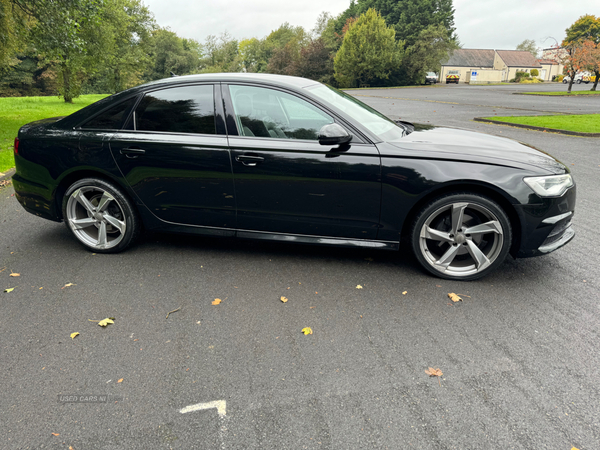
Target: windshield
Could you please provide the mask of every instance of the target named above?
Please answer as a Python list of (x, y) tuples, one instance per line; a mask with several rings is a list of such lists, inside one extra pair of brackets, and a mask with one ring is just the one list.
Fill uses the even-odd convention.
[(359, 123), (370, 131), (384, 141), (395, 141), (401, 139), (405, 134), (405, 130), (388, 118), (377, 111), (361, 102), (355, 98), (343, 92), (329, 86), (320, 84), (306, 88), (319, 98), (350, 116), (355, 121)]

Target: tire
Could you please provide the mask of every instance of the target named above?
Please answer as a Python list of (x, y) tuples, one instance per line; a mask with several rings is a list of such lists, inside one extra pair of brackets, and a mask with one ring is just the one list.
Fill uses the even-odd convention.
[(562, 84), (566, 84), (569, 82), (565, 79), (564, 78), (562, 82), (564, 83)]
[(470, 193), (457, 193), (442, 196), (425, 206), (416, 217), (412, 227), (411, 236), (413, 251), (420, 264), (429, 272), (441, 278), (452, 280), (470, 281), (483, 277), (494, 270), (504, 262), (512, 243), (512, 231), (508, 216), (498, 204), (486, 197)]
[(93, 178), (86, 178), (73, 183), (67, 190), (63, 198), (62, 210), (64, 219), (67, 226), (80, 243), (90, 250), (99, 253), (116, 253), (124, 250), (132, 244), (139, 236), (141, 225), (136, 209), (121, 189), (111, 183), (101, 179)]
[(582, 80), (581, 82), (581, 79), (580, 79), (576, 80), (577, 85), (578, 84), (581, 84)]

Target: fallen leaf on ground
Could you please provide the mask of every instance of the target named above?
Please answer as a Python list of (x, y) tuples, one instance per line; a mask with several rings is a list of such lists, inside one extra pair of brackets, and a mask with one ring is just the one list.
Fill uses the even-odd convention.
[(4, 290), (5, 293), (9, 293), (13, 291), (15, 288), (8, 288)]
[(20, 277), (20, 273), (14, 273), (10, 272), (12, 273), (8, 276), (11, 277)]
[(70, 336), (73, 339), (77, 336), (81, 334), (78, 332), (73, 332), (75, 333), (71, 333)]
[(406, 295), (407, 293), (407, 291), (403, 291), (402, 294), (402, 295)]
[(306, 335), (313, 334), (313, 332), (311, 328), (310, 327), (306, 327), (302, 329), (302, 333), (304, 333)]
[(429, 368), (428, 370), (425, 370), (425, 373), (429, 375), (430, 377), (434, 376), (439, 377), (443, 375), (442, 371), (438, 368), (434, 368), (430, 367)]
[(449, 293), (448, 296), (453, 302), (463, 301), (462, 300), (462, 298), (457, 295), (458, 294), (453, 293)]
[(220, 304), (222, 300), (218, 298), (216, 298), (212, 303), (212, 305), (218, 305)]
[(425, 373), (429, 375), (430, 377), (434, 376), (437, 377), (439, 386), (441, 387), (440, 377), (444, 374), (442, 372), (439, 368), (435, 368), (429, 367), (429, 369), (424, 371), (426, 372)]
[(284, 296), (281, 296), (280, 298), (281, 302), (285, 303), (289, 300)]
[(122, 378), (118, 380), (117, 383), (119, 383), (123, 382), (124, 379)]
[(63, 288), (68, 287), (76, 285), (77, 284), (72, 283), (68, 283), (64, 285), (61, 289), (65, 289)]
[(359, 285), (358, 286), (357, 284), (356, 289), (363, 289), (363, 286)]
[(114, 321), (110, 318), (106, 318), (98, 322), (98, 325), (102, 327), (106, 327), (109, 324), (114, 324)]
[(61, 434), (57, 433), (50, 433), (54, 436), (58, 436)]

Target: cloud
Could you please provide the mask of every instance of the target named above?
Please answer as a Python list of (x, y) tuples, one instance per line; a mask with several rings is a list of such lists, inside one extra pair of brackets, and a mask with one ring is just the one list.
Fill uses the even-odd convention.
[(555, 40), (559, 42), (565, 37), (565, 30), (581, 16), (588, 13), (589, 3), (566, 2), (553, 0), (506, 0), (502, 2), (494, 2), (487, 0), (474, 1), (470, 0), (457, 0), (453, 2), (455, 9), (455, 26), (460, 41), (464, 48), (513, 49), (525, 39), (533, 39), (539, 47), (549, 47), (555, 44)]
[[(254, 37), (262, 38), (286, 22), (293, 26), (302, 26), (308, 31), (312, 30), (321, 11), (327, 11), (335, 16), (345, 10), (350, 4), (350, 0), (332, 0), (326, 3), (319, 0), (287, 1), (263, 0), (224, 0), (220, 2), (183, 0), (143, 0), (154, 14), (159, 25), (163, 27), (169, 27), (180, 36), (203, 42), (208, 35), (219, 35), (226, 31), (234, 38), (241, 39)], [(559, 42), (565, 37), (565, 29), (583, 15), (589, 13), (589, 2), (569, 2), (553, 0), (506, 0), (499, 2), (488, 0), (454, 0), (456, 32), (463, 48), (513, 49), (525, 39), (534, 39), (539, 47), (551, 47), (555, 42), (550, 36)]]

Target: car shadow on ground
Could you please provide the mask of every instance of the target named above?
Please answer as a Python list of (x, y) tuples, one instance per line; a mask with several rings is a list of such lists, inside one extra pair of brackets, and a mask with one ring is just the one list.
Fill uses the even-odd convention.
[[(148, 257), (152, 261), (157, 257), (171, 261), (179, 256), (220, 258), (237, 259), (243, 264), (249, 264), (263, 259), (286, 260), (311, 264), (338, 263), (344, 266), (343, 270), (356, 270), (367, 263), (374, 268), (397, 271), (402, 277), (411, 278), (417, 283), (439, 280), (421, 269), (413, 254), (409, 242), (403, 241), (399, 251), (394, 251), (276, 242), (225, 237), (210, 237), (194, 235), (159, 233), (146, 231), (134, 246), (119, 255), (134, 256), (144, 265)], [(551, 254), (538, 258), (514, 259), (510, 255), (500, 268), (483, 279), (472, 282), (453, 281), (460, 284), (483, 283), (498, 284), (520, 282), (534, 283), (554, 276), (561, 269), (560, 259)], [(75, 240), (64, 225), (57, 225), (49, 227), (32, 238), (40, 240), (34, 247), (54, 251), (62, 257), (69, 257), (64, 254), (92, 254)]]

